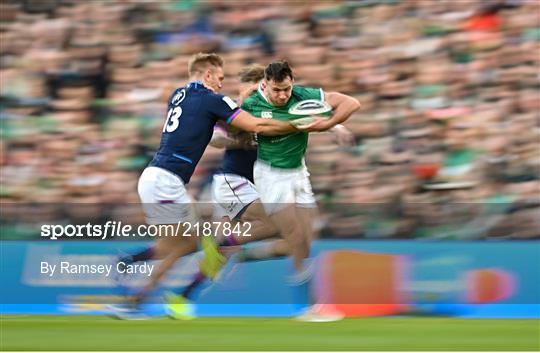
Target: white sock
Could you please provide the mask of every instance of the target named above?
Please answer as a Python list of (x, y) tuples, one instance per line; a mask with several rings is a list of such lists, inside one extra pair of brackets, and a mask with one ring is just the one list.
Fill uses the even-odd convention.
[(290, 276), (289, 275), (288, 282), (292, 285), (300, 285), (309, 281), (310, 281), (314, 274), (315, 270), (315, 261), (314, 261), (310, 259), (305, 259), (304, 262), (304, 266), (303, 270), (299, 271), (298, 271), (294, 274)]

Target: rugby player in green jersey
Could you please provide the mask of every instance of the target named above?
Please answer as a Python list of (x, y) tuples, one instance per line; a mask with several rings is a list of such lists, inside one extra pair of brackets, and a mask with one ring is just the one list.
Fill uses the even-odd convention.
[[(296, 272), (291, 279), (291, 283), (301, 286), (309, 281), (312, 270), (304, 260), (309, 257), (310, 241), (313, 232), (312, 223), (313, 210), (316, 206), (304, 158), (308, 142), (308, 132), (299, 131), (279, 136), (267, 136), (257, 135), (258, 155), (254, 168), (254, 181), (266, 211), (282, 236), (288, 241)], [(309, 131), (325, 131), (347, 120), (361, 105), (355, 98), (336, 92), (325, 92), (320, 88), (310, 88), (294, 84), (294, 75), (287, 61), (276, 61), (267, 66), (265, 70), (265, 77), (257, 91), (243, 101), (242, 109), (259, 118), (292, 121), (300, 117), (289, 113), (289, 109), (298, 102), (310, 99), (324, 101), (332, 107), (332, 115), (327, 119), (321, 119), (311, 125)]]

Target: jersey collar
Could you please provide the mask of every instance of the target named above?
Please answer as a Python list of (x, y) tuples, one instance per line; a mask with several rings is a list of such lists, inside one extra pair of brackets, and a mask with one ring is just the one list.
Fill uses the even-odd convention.
[(272, 105), (269, 101), (267, 97), (265, 95), (263, 90), (262, 89), (262, 83), (259, 83), (258, 88), (258, 92), (264, 99), (268, 104)]
[(187, 88), (191, 88), (191, 87), (195, 88), (199, 86), (204, 87), (203, 82), (200, 80), (194, 80), (189, 82), (188, 82), (186, 86)]

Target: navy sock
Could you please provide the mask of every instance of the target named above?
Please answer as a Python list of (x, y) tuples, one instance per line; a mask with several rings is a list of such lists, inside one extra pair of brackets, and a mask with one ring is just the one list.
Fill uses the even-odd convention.
[(192, 282), (186, 287), (182, 290), (180, 294), (187, 299), (192, 300), (193, 300), (193, 298), (194, 290), (198, 288), (207, 278), (203, 273), (199, 272), (194, 278)]
[(238, 243), (235, 237), (231, 235), (232, 236), (225, 236), (222, 241), (221, 241), (219, 245), (222, 246), (234, 246), (238, 245)]

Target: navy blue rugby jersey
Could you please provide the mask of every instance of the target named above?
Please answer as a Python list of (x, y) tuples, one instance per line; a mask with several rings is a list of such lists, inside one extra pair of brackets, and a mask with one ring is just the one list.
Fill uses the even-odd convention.
[[(253, 167), (257, 157), (257, 150), (255, 146), (251, 149), (235, 148), (230, 148), (226, 149), (220, 167), (216, 170), (215, 174), (232, 174), (241, 176), (253, 182)], [(239, 138), (245, 140), (253, 139), (253, 134), (234, 128), (223, 127), (222, 124), (218, 124), (215, 129), (224, 129), (228, 136), (234, 138)]]
[(192, 81), (187, 86), (176, 89), (169, 99), (167, 115), (161, 138), (160, 146), (149, 165), (165, 169), (179, 176), (187, 185), (213, 134), (214, 125), (220, 120), (229, 123), (242, 111), (233, 100), (226, 96), (214, 92), (204, 87), (201, 81)]
[(254, 164), (257, 158), (257, 150), (255, 149), (250, 150), (240, 149), (227, 149), (224, 154), (222, 163), (216, 173), (227, 174), (233, 174), (241, 176), (253, 182), (253, 170)]

